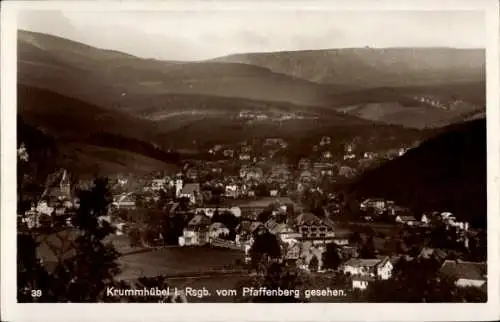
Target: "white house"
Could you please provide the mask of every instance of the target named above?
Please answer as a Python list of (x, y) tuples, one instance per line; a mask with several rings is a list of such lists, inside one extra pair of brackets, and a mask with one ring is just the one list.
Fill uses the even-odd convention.
[(114, 206), (118, 209), (135, 209), (136, 205), (135, 201), (133, 197), (133, 193), (124, 193), (122, 194), (114, 197), (113, 206)]
[(278, 196), (278, 191), (277, 189), (273, 189), (269, 191), (269, 193), (271, 197), (275, 197)]
[(353, 289), (366, 290), (368, 286), (369, 282), (373, 281), (374, 279), (373, 277), (369, 276), (358, 275), (352, 277), (352, 287)]
[(426, 225), (430, 224), (431, 220), (430, 216), (429, 216), (425, 214), (423, 214), (420, 221), (422, 221), (420, 222)]
[(209, 242), (209, 231), (208, 227), (210, 223), (209, 217), (199, 214), (194, 216), (183, 231), (183, 235), (179, 237), (179, 246), (203, 245)]
[(46, 201), (40, 201), (37, 206), (36, 211), (38, 213), (46, 215), (52, 215), (54, 211), (54, 207), (50, 207)]
[(381, 259), (363, 259), (355, 258), (351, 259), (344, 263), (342, 269), (344, 273), (349, 273), (354, 276), (360, 275), (361, 276), (366, 276), (377, 277), (384, 280), (389, 279), (392, 275), (393, 266), (388, 257)]
[(238, 190), (239, 190), (237, 185), (235, 184), (229, 184), (225, 186), (225, 196), (228, 197), (233, 198), (237, 198), (238, 196)]

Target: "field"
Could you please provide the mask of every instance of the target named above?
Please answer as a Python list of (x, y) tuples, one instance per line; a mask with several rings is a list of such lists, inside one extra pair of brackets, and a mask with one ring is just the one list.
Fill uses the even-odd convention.
[(235, 264), (239, 260), (243, 260), (244, 256), (243, 252), (234, 250), (204, 247), (169, 247), (152, 251), (127, 255), (120, 257), (119, 262), (123, 270), (118, 278), (123, 279), (133, 279), (142, 276), (152, 277), (160, 275), (180, 275), (191, 274), (195, 275), (203, 272), (221, 270)]

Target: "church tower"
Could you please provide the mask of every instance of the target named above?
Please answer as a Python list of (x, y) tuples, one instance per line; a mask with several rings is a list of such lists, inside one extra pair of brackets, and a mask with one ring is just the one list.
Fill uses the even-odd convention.
[(71, 187), (69, 177), (66, 170), (64, 168), (63, 173), (60, 183), (60, 188), (61, 196), (66, 198), (70, 198), (71, 196)]

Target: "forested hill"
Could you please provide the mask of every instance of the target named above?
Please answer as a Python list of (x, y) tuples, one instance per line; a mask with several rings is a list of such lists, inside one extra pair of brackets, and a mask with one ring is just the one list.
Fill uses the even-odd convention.
[(434, 210), (452, 212), (460, 219), (468, 220), (475, 227), (485, 227), (487, 214), (486, 185), (487, 153), (486, 148), (486, 119), (480, 119), (465, 123), (451, 126), (444, 132), (426, 141), (416, 148), (409, 151), (402, 157), (386, 163), (376, 169), (366, 172), (354, 183), (349, 188), (350, 195), (356, 198), (371, 197), (382, 197), (394, 200), (403, 205), (410, 206), (418, 216), (424, 211)]

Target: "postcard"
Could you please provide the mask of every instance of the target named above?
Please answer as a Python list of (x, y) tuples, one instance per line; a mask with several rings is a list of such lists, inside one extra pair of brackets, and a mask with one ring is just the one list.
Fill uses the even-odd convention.
[(383, 320), (487, 320), (499, 318), (498, 252), (499, 174), (499, 5), (497, 1), (253, 1), (166, 1), (162, 2), (116, 1), (7, 1), (2, 4), (2, 195), (2, 314), (7, 321), (47, 319), (76, 320), (166, 320), (170, 321)]

